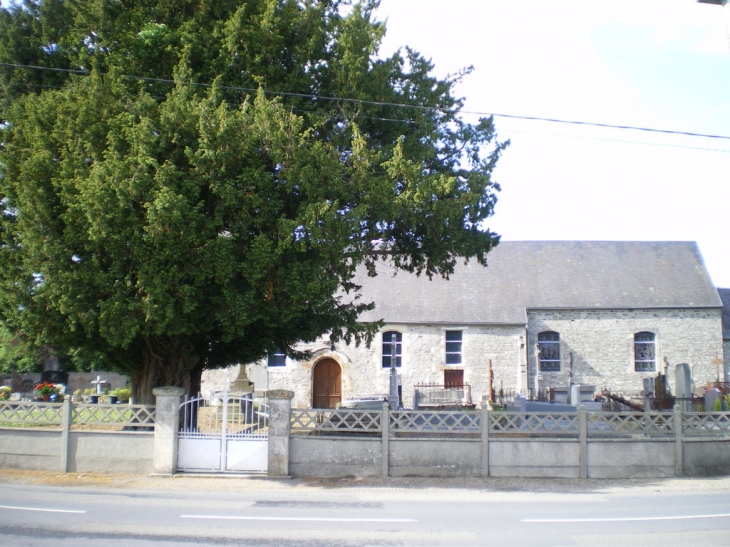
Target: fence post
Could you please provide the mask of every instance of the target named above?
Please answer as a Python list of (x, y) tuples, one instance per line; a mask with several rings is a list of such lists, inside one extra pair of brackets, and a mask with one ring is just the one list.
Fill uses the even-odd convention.
[(389, 431), (390, 427), (389, 416), (389, 410), (390, 408), (388, 403), (383, 403), (381, 413), (381, 476), (386, 479), (389, 475)]
[(268, 468), (267, 475), (277, 477), (289, 477), (290, 444), (291, 420), (291, 401), (295, 392), (284, 390), (271, 390), (266, 392), (269, 408)]
[(487, 477), (489, 476), (489, 433), (490, 411), (488, 407), (484, 406), (481, 411), (480, 419), (481, 441), (481, 470), (482, 476)]
[(587, 449), (587, 415), (585, 405), (578, 405), (579, 429), (579, 443), (580, 479), (588, 479)]
[(683, 447), (682, 443), (683, 427), (682, 411), (680, 403), (674, 406), (674, 419), (675, 441), (675, 476), (680, 478), (683, 474)]
[(159, 387), (152, 390), (156, 398), (153, 458), (153, 474), (172, 475), (177, 471), (179, 414), (180, 398), (185, 392), (184, 388), (176, 387)]
[(66, 395), (62, 403), (61, 422), (61, 434), (60, 457), (60, 473), (67, 473), (69, 470), (68, 460), (69, 454), (69, 442), (71, 422), (71, 395)]

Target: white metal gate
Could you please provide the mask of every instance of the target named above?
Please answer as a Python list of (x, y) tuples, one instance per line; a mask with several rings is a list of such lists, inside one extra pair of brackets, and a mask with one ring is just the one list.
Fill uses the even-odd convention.
[(254, 399), (251, 394), (237, 395), (224, 392), (215, 395), (208, 400), (199, 395), (193, 398), (187, 398), (180, 404), (180, 423), (178, 453), (178, 470), (183, 471), (233, 472), (266, 473), (268, 466), (268, 406), (262, 402)]

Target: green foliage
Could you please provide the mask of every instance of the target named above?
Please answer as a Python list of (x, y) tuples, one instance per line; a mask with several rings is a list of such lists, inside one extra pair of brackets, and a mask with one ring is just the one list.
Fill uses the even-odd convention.
[[(100, 361), (132, 377), (139, 402), (148, 402), (152, 386), (183, 385), (194, 391), (201, 369), (254, 360), (277, 346), (296, 356), (293, 346), (328, 332), (333, 340), (369, 342), (378, 326), (357, 323), (357, 316), (372, 304), (358, 301), (354, 270), (386, 258), (402, 269), (431, 276), (450, 274), (459, 256), (482, 262), (499, 238), (482, 226), (497, 202), (491, 173), (505, 145), (496, 142), (491, 118), (470, 126), (457, 115), (463, 103), (451, 93), (462, 74), (442, 81), (432, 77), (429, 63), (410, 49), (386, 59), (376, 57), (385, 26), (371, 19), (376, 1), (288, 0), (107, 1), (69, 2), (46, 0), (0, 10), (0, 61), (15, 65), (2, 67), (0, 217), (0, 316), (38, 342), (68, 353), (82, 369)], [(43, 71), (17, 65), (63, 68), (80, 72)]]
[(29, 343), (24, 335), (20, 332), (16, 332), (10, 329), (4, 322), (0, 321), (0, 373), (8, 373), (12, 370), (19, 372), (33, 372), (40, 369), (42, 362), (38, 353)]
[(128, 388), (116, 388), (110, 392), (110, 395), (118, 397), (118, 400), (121, 402), (128, 401), (131, 396), (131, 390)]

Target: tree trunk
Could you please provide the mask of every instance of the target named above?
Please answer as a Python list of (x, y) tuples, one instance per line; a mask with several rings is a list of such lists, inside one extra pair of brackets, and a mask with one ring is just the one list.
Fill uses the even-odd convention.
[(156, 341), (148, 341), (147, 347), (142, 351), (142, 367), (132, 372), (131, 385), (132, 395), (136, 404), (155, 405), (155, 397), (152, 392), (154, 388), (166, 386), (183, 387), (188, 394), (195, 395), (199, 390), (202, 371), (201, 361), (191, 344), (181, 339), (174, 339), (164, 342)]

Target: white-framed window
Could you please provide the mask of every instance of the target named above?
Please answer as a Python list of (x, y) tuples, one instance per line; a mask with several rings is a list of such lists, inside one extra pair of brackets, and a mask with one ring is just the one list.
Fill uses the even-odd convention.
[(267, 359), (267, 367), (280, 367), (286, 365), (286, 355), (282, 351), (276, 348), (268, 354)]
[(634, 361), (635, 371), (640, 372), (652, 372), (656, 370), (656, 337), (654, 333), (645, 331), (634, 334)]
[(560, 333), (552, 331), (543, 331), (538, 334), (538, 344), (539, 366), (541, 372), (559, 372), (561, 368), (560, 343)]
[(463, 331), (459, 330), (445, 330), (445, 365), (460, 365), (462, 362), (462, 351)]
[(397, 331), (387, 331), (382, 334), (382, 342), (381, 346), (382, 350), (382, 368), (390, 368), (391, 366), (393, 351), (395, 349), (395, 367), (401, 367), (402, 363), (402, 333)]

